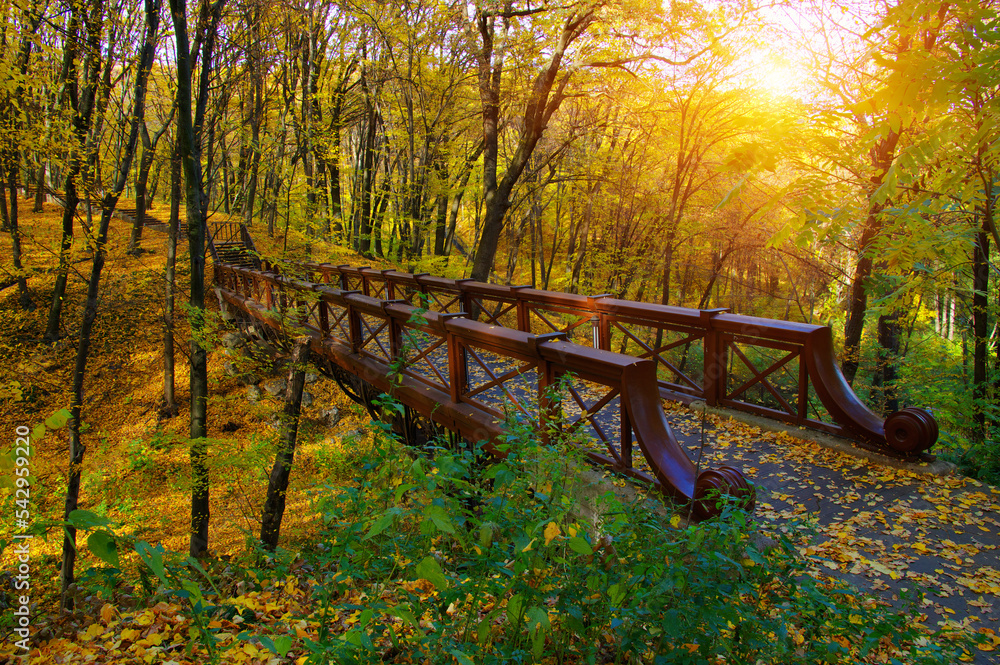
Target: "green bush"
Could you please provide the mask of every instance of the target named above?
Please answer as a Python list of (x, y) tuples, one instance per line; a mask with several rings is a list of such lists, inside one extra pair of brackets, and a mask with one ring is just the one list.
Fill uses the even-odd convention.
[[(585, 519), (578, 507), (590, 493), (578, 471), (582, 462), (562, 448), (539, 445), (529, 431), (512, 428), (502, 461), (485, 458), (479, 448), (437, 449), (425, 457), (394, 443), (388, 435), (380, 437), (351, 488), (330, 493), (320, 506), (326, 524), (321, 543), (305, 556), (323, 580), (322, 617), (340, 599), (367, 596), (353, 624), (337, 635), (323, 619), (318, 639), (304, 641), (312, 663), (376, 663), (396, 653), (421, 662), (498, 663), (734, 663), (949, 662), (962, 651), (913, 626), (906, 612), (891, 610), (849, 588), (810, 577), (790, 538), (782, 537), (765, 549), (757, 546), (747, 514), (729, 509), (720, 520), (683, 527), (649, 499), (624, 504), (610, 493), (600, 498), (597, 519)], [(400, 584), (402, 578), (424, 582)]]

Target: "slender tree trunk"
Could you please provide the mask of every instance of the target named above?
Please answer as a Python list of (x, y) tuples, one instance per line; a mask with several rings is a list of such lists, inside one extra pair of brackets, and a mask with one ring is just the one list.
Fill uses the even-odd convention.
[(208, 203), (202, 178), (200, 135), (204, 127), (204, 116), (207, 103), (214, 45), (224, 0), (217, 0), (203, 10), (199, 28), (201, 43), (201, 67), (196, 107), (192, 109), (193, 77), (185, 0), (170, 0), (176, 43), (178, 137), (179, 150), (185, 179), (187, 229), (191, 267), (189, 300), (191, 327), (190, 378), (190, 459), (192, 470), (191, 530), (189, 552), (192, 557), (203, 557), (208, 551), (209, 503), (209, 484), (207, 460), (207, 402), (208, 392), (207, 369), (207, 351), (200, 341), (205, 325), (205, 232)]
[(152, 193), (146, 191), (150, 172), (155, 156), (157, 146), (160, 139), (170, 125), (175, 111), (172, 107), (170, 115), (159, 131), (151, 138), (145, 123), (141, 128), (143, 151), (137, 176), (135, 182), (135, 189), (136, 211), (129, 247), (129, 254), (137, 255), (141, 250), (141, 241), (146, 211), (152, 207)]
[(869, 194), (869, 208), (857, 250), (857, 263), (854, 276), (852, 280), (848, 302), (848, 315), (845, 327), (844, 355), (842, 361), (842, 371), (848, 383), (852, 385), (860, 363), (861, 341), (867, 309), (868, 295), (868, 281), (872, 274), (873, 262), (869, 253), (871, 244), (881, 231), (880, 215), (884, 204), (875, 202), (871, 197), (882, 183), (894, 159), (895, 151), (900, 135), (891, 130), (888, 136), (880, 141), (873, 150), (872, 155), (874, 173)]
[(8, 171), (8, 181), (10, 196), (10, 203), (8, 213), (8, 220), (12, 243), (12, 259), (16, 273), (16, 277), (19, 293), (19, 305), (26, 310), (33, 310), (35, 306), (27, 286), (27, 281), (22, 262), (22, 250), (18, 219), (17, 184), (17, 166), (15, 161)]
[(36, 179), (36, 187), (35, 191), (33, 212), (39, 213), (43, 212), (44, 208), (45, 189), (46, 163), (44, 159), (41, 159), (37, 172)]
[(880, 388), (882, 395), (882, 413), (887, 416), (899, 410), (898, 387), (898, 362), (900, 347), (900, 311), (895, 311), (890, 314), (881, 316), (878, 320), (878, 339), (879, 345), (876, 374), (873, 380), (873, 386)]
[[(92, 268), (81, 326), (74, 370), (70, 411), (72, 415), (68, 425), (70, 460), (64, 514), (64, 520), (78, 507), (80, 484), (85, 447), (81, 439), (83, 391), (93, 326), (96, 319), (100, 281), (106, 257), (105, 249), (111, 217), (129, 175), (138, 137), (138, 126), (144, 116), (146, 84), (153, 61), (160, 11), (159, 0), (145, 0), (146, 34), (140, 49), (139, 66), (136, 73), (133, 109), (129, 131), (118, 174), (112, 190), (104, 196), (100, 223), (95, 245)], [(67, 591), (73, 583), (76, 554), (76, 530), (71, 526), (67, 526), (63, 542), (61, 576), (61, 605), (64, 610), (73, 610), (73, 598)]]
[(308, 361), (310, 350), (308, 338), (298, 338), (294, 343), (288, 372), (286, 392), (281, 420), (278, 452), (269, 479), (267, 493), (262, 516), (262, 525), (260, 539), (265, 548), (272, 551), (276, 548), (279, 539), (281, 522), (285, 508), (289, 478), (293, 465), (302, 395), (305, 379), (305, 366)]
[(565, 91), (571, 72), (558, 76), (566, 50), (575, 39), (584, 33), (594, 20), (594, 9), (590, 8), (571, 15), (563, 26), (558, 43), (552, 50), (548, 61), (533, 79), (532, 88), (525, 110), (517, 145), (502, 178), (498, 180), (497, 173), (499, 151), (498, 140), (499, 94), (503, 64), (502, 56), (494, 58), (494, 18), (483, 13), (477, 16), (477, 26), (483, 46), (476, 55), (478, 67), (478, 79), (482, 108), (484, 147), (484, 177), (485, 213), (482, 233), (476, 251), (471, 274), (472, 279), (488, 282), (506, 214), (511, 205), (510, 197), (550, 119), (565, 98)]
[[(65, 93), (64, 99), (75, 112), (73, 118), (73, 130), (75, 144), (70, 151), (68, 168), (64, 185), (64, 200), (62, 220), (62, 234), (59, 256), (59, 265), (43, 340), (53, 342), (58, 339), (62, 310), (69, 270), (69, 254), (73, 239), (73, 223), (79, 204), (77, 185), (86, 158), (81, 154), (91, 127), (100, 65), (98, 54), (88, 50), (85, 70), (90, 76), (84, 83), (83, 95), (78, 95), (77, 67), (78, 39), (82, 8), (75, 6), (69, 21), (61, 76)], [(89, 199), (86, 203), (88, 214), (89, 209)], [(96, 22), (90, 21), (87, 26), (91, 26)]]
[(10, 231), (9, 213), (8, 212), (6, 187), (0, 186), (0, 223), (4, 232)]
[(178, 410), (175, 400), (175, 358), (174, 339), (175, 271), (181, 189), (181, 163), (178, 148), (176, 144), (170, 161), (171, 171), (171, 200), (167, 236), (165, 276), (165, 297), (163, 327), (164, 351), (164, 389), (161, 413), (164, 417), (177, 416)]
[(972, 251), (973, 267), (973, 283), (971, 331), (973, 338), (973, 362), (972, 381), (974, 430), (973, 437), (976, 442), (981, 443), (985, 440), (987, 431), (986, 423), (987, 395), (987, 358), (989, 339), (988, 314), (989, 260), (989, 232), (984, 222), (975, 237), (975, 244)]

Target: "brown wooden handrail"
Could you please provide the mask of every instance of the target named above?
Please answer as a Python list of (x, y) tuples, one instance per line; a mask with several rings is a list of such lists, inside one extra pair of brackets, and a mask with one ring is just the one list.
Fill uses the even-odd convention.
[[(695, 515), (702, 518), (718, 514), (720, 503), (711, 498), (717, 493), (733, 495), (749, 510), (753, 510), (754, 492), (740, 471), (730, 467), (700, 471), (691, 462), (670, 429), (659, 401), (655, 362), (567, 342), (563, 333), (536, 334), (468, 319), (459, 313), (425, 311), (402, 300), (371, 297), (372, 285), (352, 290), (368, 273), (356, 269), (322, 273), (323, 281), (310, 281), (222, 264), (214, 265), (216, 286), (224, 302), (285, 335), (309, 335), (313, 351), (399, 400), (426, 417), (474, 441), (494, 441), (502, 435), (503, 402), (489, 395), (490, 389), (503, 391), (513, 408), (538, 419), (541, 432), (557, 404), (581, 399), (571, 384), (557, 400), (550, 392), (564, 375), (604, 392), (581, 407), (581, 415), (569, 428), (592, 423), (608, 454), (586, 449), (587, 456), (632, 477), (652, 483), (662, 491), (693, 504)], [(652, 476), (633, 466), (633, 437), (653, 472)], [(405, 278), (392, 285), (385, 281), (381, 290), (421, 283), (421, 277)], [(510, 385), (534, 375), (529, 394)], [(605, 437), (601, 428), (616, 421), (620, 431)], [(504, 360), (501, 364), (487, 361), (490, 354)], [(492, 444), (487, 449), (502, 454)]]
[[(703, 400), (709, 405), (730, 408), (844, 436), (901, 456), (926, 452), (937, 441), (938, 429), (933, 415), (926, 409), (907, 407), (884, 419), (872, 412), (849, 387), (838, 366), (830, 327), (734, 314), (723, 309), (702, 310), (629, 301), (605, 296), (587, 296), (382, 270), (306, 262), (298, 267), (307, 275), (324, 282), (412, 302), (419, 293), (435, 308), (448, 312), (476, 312), (487, 322), (527, 332), (566, 332), (575, 342), (611, 351), (616, 341), (633, 342), (643, 350), (638, 356), (653, 359), (661, 395), (682, 401)], [(687, 351), (697, 344), (702, 350), (700, 377), (693, 377), (664, 357), (664, 352), (681, 347)], [(663, 345), (649, 344), (631, 329), (646, 330), (646, 339), (660, 339), (669, 332), (680, 336), (680, 341)], [(775, 383), (784, 373), (795, 381), (795, 390), (785, 395)], [(765, 365), (768, 352), (780, 357)], [(553, 316), (566, 316), (572, 320), (553, 322)], [(753, 398), (754, 390), (767, 398)]]

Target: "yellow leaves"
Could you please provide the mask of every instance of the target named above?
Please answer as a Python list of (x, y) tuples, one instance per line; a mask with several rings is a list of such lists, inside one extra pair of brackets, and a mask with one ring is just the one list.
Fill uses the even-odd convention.
[(548, 545), (557, 537), (560, 535), (561, 531), (559, 525), (554, 522), (549, 522), (544, 531), (545, 544)]
[(888, 567), (877, 561), (869, 561), (869, 567), (883, 575), (887, 575), (893, 580), (899, 579), (900, 575), (895, 571), (888, 568)]
[(986, 641), (979, 646), (980, 651), (992, 652), (1000, 648), (1000, 634), (997, 634), (993, 629), (987, 628), (980, 628), (979, 632), (986, 637)]
[(88, 627), (81, 637), (81, 641), (91, 641), (104, 633), (105, 629), (101, 624), (95, 623)]
[(100, 612), (101, 620), (106, 626), (113, 620), (116, 613), (117, 613), (115, 607), (110, 604), (105, 604), (102, 608)]

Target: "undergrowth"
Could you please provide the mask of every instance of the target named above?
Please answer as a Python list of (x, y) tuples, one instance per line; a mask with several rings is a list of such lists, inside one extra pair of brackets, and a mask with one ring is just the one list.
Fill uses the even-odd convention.
[[(609, 491), (602, 494), (579, 472), (583, 463), (553, 434), (553, 446), (541, 445), (531, 431), (512, 422), (501, 448), (507, 459), (489, 458), (476, 446), (406, 448), (384, 426), (353, 466), (357, 471), (353, 483), (316, 489), (314, 507), (322, 523), (318, 539), (300, 553), (258, 551), (241, 564), (217, 562), (206, 567), (139, 542), (132, 545), (142, 561), (134, 584), (163, 617), (171, 606), (185, 620), (163, 630), (187, 631), (189, 662), (258, 662), (247, 654), (276, 654), (297, 663), (743, 663), (954, 662), (966, 645), (914, 625), (907, 610), (891, 610), (845, 586), (813, 578), (787, 535), (762, 546), (746, 513), (728, 507), (720, 520), (689, 525), (651, 498), (624, 502)], [(104, 622), (119, 646), (132, 629), (155, 619)], [(119, 570), (112, 575), (91, 574), (84, 578), (111, 600)], [(163, 656), (146, 662), (176, 660), (179, 653), (143, 651)], [(91, 525), (107, 531), (106, 520)]]

